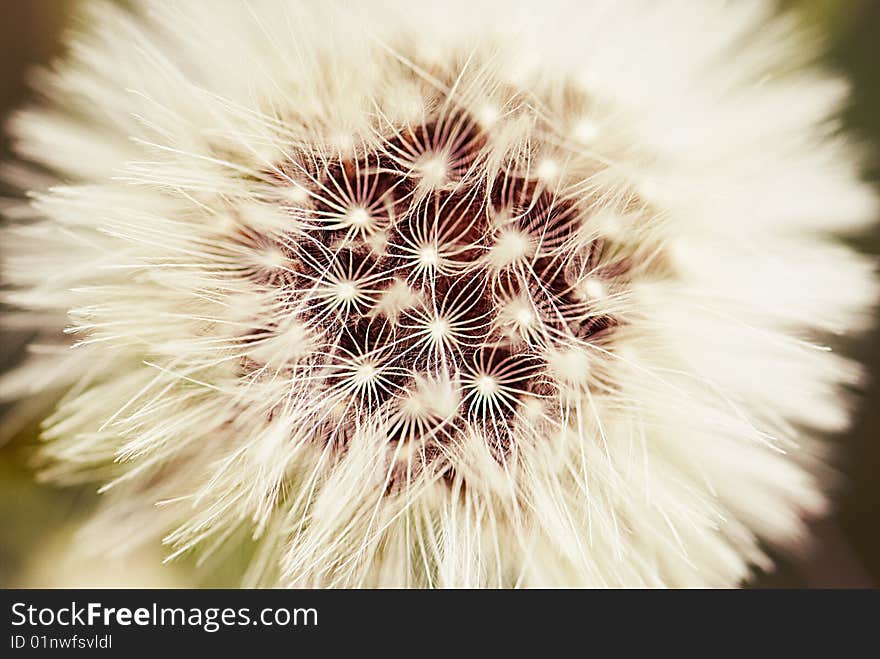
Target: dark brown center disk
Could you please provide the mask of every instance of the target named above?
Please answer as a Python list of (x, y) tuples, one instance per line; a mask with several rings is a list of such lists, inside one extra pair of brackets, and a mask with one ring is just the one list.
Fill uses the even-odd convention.
[[(439, 455), (463, 428), (480, 430), (497, 452), (506, 453), (524, 401), (548, 399), (554, 388), (546, 360), (547, 350), (601, 340), (616, 320), (595, 312), (581, 284), (584, 274), (597, 271), (603, 241), (576, 239), (583, 221), (575, 204), (528, 175), (505, 174), (490, 180), (477, 175), (486, 139), (470, 116), (458, 113), (450, 119), (395, 131), (381, 150), (311, 163), (285, 163), (277, 185), (298, 186), (307, 192), (307, 202), (291, 205), (291, 232), (270, 238), (242, 233), (242, 240), (256, 250), (272, 247), (286, 265), (278, 268), (251, 268), (246, 275), (277, 292), (278, 305), (307, 327), (315, 348), (293, 376), (307, 381), (318, 401), (315, 417), (325, 441), (347, 443), (358, 427), (374, 422), (392, 442), (426, 439), (425, 455)], [(431, 382), (452, 391), (452, 403), (434, 405)], [(274, 327), (261, 327), (259, 337), (271, 336)]]

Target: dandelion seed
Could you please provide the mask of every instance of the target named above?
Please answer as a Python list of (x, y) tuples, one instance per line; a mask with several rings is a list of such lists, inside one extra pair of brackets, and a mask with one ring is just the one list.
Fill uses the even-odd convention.
[(596, 140), (599, 135), (599, 125), (595, 122), (588, 118), (582, 118), (574, 125), (573, 134), (576, 140), (584, 144), (589, 144)]

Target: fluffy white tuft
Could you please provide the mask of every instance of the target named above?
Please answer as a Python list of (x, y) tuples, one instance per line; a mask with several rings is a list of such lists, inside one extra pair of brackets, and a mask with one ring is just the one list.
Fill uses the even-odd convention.
[(872, 265), (830, 237), (873, 220), (877, 201), (857, 179), (854, 156), (833, 122), (846, 86), (798, 64), (803, 47), (786, 20), (772, 20), (765, 4), (704, 2), (437, 3), (437, 8), (382, 2), (346, 5), (270, 0), (243, 3), (196, 1), (143, 4), (132, 12), (95, 2), (65, 61), (38, 79), (45, 102), (19, 114), (10, 127), (18, 154), (34, 171), (17, 179), (32, 192), (3, 233), (5, 301), (21, 310), (19, 321), (40, 331), (31, 359), (2, 382), (4, 398), (56, 390), (61, 396), (45, 427), (50, 479), (102, 481), (105, 502), (88, 537), (115, 554), (162, 536), (174, 556), (198, 547), (204, 555), (236, 541), (244, 528), (258, 543), (245, 583), (293, 586), (731, 586), (767, 560), (759, 543), (794, 540), (826, 505), (815, 471), (826, 455), (817, 435), (842, 429), (848, 421), (840, 385), (859, 382), (859, 368), (821, 346), (823, 336), (859, 329), (876, 294)]

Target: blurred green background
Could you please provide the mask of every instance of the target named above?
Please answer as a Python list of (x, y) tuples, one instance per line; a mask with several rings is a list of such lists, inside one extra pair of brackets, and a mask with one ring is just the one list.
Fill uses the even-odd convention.
[[(77, 521), (83, 518), (96, 500), (93, 488), (57, 488), (35, 483), (29, 464), (36, 442), (36, 427), (21, 427), (11, 440), (0, 446), (0, 587), (133, 585), (138, 586), (234, 585), (234, 566), (203, 575), (184, 564), (161, 566), (161, 547), (152, 548), (124, 563), (91, 560), (74, 551), (73, 536)], [(771, 574), (756, 574), (755, 587), (871, 587), (880, 584), (880, 529), (877, 522), (880, 502), (880, 442), (875, 440), (880, 428), (880, 329), (845, 346), (845, 350), (867, 364), (875, 379), (861, 395), (858, 413), (852, 430), (836, 440), (842, 447), (840, 468), (846, 478), (836, 497), (835, 515), (815, 526), (812, 546), (798, 557), (779, 558), (779, 567)], [(870, 144), (864, 176), (880, 188), (880, 0), (780, 0), (780, 11), (789, 11), (825, 38), (825, 65), (847, 76), (853, 85), (853, 96), (844, 117), (850, 131)], [(10, 111), (28, 99), (27, 72), (32, 65), (49, 62), (63, 51), (59, 37), (78, 0), (0, 0), (0, 115), (4, 120)], [(24, 336), (0, 333), (0, 372), (14, 363), (22, 351)], [(852, 238), (859, 249), (880, 256), (880, 223), (877, 230)], [(9, 156), (5, 137), (0, 147), (4, 161)]]

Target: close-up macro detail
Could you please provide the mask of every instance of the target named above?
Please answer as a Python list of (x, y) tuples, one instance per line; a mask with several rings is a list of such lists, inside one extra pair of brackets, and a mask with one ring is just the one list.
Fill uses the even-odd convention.
[(46, 0), (4, 5), (0, 255), (0, 581), (5, 587), (562, 588), (872, 587), (880, 581), (877, 416), (880, 181), (880, 6), (871, 0), (723, 1), (442, 2), (251, 0)]

